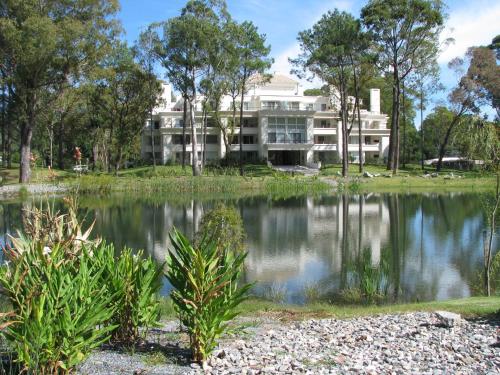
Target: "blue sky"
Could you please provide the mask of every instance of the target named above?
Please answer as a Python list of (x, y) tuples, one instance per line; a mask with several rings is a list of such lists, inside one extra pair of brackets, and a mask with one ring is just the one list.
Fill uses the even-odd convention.
[[(350, 0), (227, 0), (230, 13), (237, 21), (250, 20), (256, 24), (260, 32), (266, 34), (268, 43), (272, 46), (271, 56), (276, 60), (272, 71), (289, 74), (290, 68), (287, 57), (295, 57), (299, 51), (296, 39), (298, 32), (311, 27), (326, 11), (336, 8), (351, 12), (354, 16), (359, 16), (360, 10), (368, 1)], [(441, 79), (448, 88), (453, 86), (456, 80), (454, 76), (446, 67), (447, 62), (454, 57), (463, 55), (468, 46), (488, 44), (495, 35), (500, 34), (500, 0), (445, 0), (448, 16), (442, 38), (453, 37), (456, 42), (443, 52), (438, 61), (442, 67)], [(126, 33), (125, 37), (132, 44), (142, 29), (152, 22), (161, 21), (178, 15), (186, 0), (121, 0), (121, 10), (119, 15)], [(314, 84), (303, 82), (304, 86), (309, 87)], [(436, 101), (442, 100), (443, 95), (436, 97)]]

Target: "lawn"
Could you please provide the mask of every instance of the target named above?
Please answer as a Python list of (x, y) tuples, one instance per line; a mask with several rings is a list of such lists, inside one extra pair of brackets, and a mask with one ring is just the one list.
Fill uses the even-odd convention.
[[(240, 307), (240, 311), (243, 316), (266, 316), (273, 317), (284, 320), (298, 320), (311, 318), (337, 318), (342, 319), (381, 314), (391, 314), (421, 311), (433, 311), (444, 310), (454, 312), (468, 318), (483, 316), (500, 315), (500, 296), (493, 296), (491, 297), (472, 297), (460, 299), (441, 301), (388, 305), (340, 305), (320, 303), (301, 306), (295, 305), (285, 305), (259, 299), (251, 299), (243, 303)], [(169, 319), (176, 317), (173, 307), (169, 298), (165, 298), (162, 302), (162, 318)]]

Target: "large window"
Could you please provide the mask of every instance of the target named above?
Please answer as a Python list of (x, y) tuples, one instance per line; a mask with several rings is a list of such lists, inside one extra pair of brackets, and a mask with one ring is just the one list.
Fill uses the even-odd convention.
[(306, 118), (278, 117), (268, 117), (268, 143), (307, 143), (306, 130)]

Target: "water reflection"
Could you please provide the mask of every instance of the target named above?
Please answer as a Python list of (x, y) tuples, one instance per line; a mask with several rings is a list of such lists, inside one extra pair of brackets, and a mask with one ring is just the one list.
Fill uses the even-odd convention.
[[(482, 260), (482, 233), (486, 223), (478, 195), (451, 193), (447, 194), (383, 194), (333, 195), (318, 197), (304, 197), (276, 200), (265, 197), (249, 198), (224, 202), (238, 207), (242, 217), (247, 235), (246, 243), (249, 253), (246, 262), (245, 279), (259, 282), (254, 292), (263, 296), (274, 288), (285, 291), (287, 302), (303, 302), (312, 288), (323, 299), (334, 300), (356, 298), (396, 301), (435, 300), (470, 296), (470, 286), (480, 269)], [(180, 202), (167, 198), (153, 201), (121, 196), (112, 196), (107, 198), (88, 197), (81, 200), (81, 209), (96, 219), (95, 232), (120, 248), (125, 245), (134, 248), (144, 248), (159, 261), (163, 261), (169, 244), (168, 234), (173, 225), (191, 237), (197, 232), (203, 213), (212, 208), (219, 200), (187, 200)], [(21, 226), (20, 205), (15, 203), (4, 203), (1, 207), (0, 223), (2, 234), (11, 233)]]

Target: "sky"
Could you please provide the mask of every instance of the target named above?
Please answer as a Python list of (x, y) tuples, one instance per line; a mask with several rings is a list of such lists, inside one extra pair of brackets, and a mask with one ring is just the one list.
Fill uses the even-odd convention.
[[(251, 20), (266, 37), (267, 42), (271, 47), (271, 56), (276, 61), (270, 71), (290, 75), (289, 57), (296, 57), (300, 50), (296, 39), (299, 32), (309, 28), (325, 13), (336, 8), (347, 11), (358, 18), (361, 8), (368, 2), (365, 0), (226, 0), (232, 17), (238, 21)], [(489, 44), (495, 35), (500, 34), (500, 0), (445, 0), (447, 17), (442, 39), (451, 37), (456, 40), (440, 56), (438, 60), (441, 68), (441, 81), (449, 90), (456, 83), (457, 78), (447, 67), (447, 63), (454, 57), (462, 56), (469, 46)], [(125, 33), (125, 37), (130, 43), (134, 42), (141, 31), (151, 23), (165, 20), (177, 16), (186, 1), (182, 0), (121, 0), (121, 10), (119, 14)], [(317, 82), (301, 81), (304, 87), (317, 87), (321, 85)], [(446, 98), (444, 92), (435, 97), (435, 104)]]

